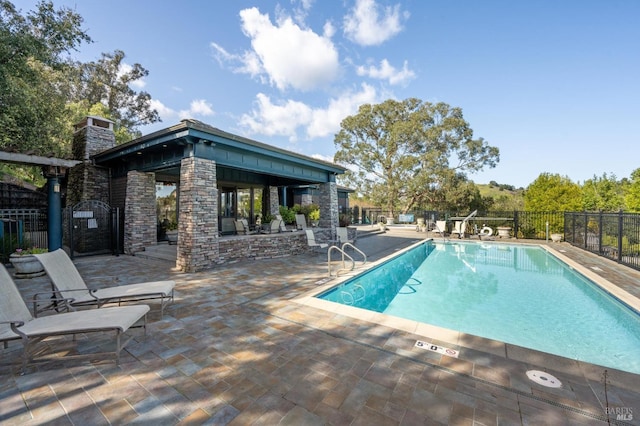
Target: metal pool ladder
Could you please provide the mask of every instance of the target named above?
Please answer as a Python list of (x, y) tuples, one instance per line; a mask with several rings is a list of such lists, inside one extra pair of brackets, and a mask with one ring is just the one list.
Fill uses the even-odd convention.
[[(352, 244), (347, 242), (344, 242), (341, 247), (337, 246), (331, 246), (327, 252), (328, 272), (329, 277), (333, 277), (332, 273), (331, 256), (332, 251), (337, 251), (341, 253), (342, 257), (342, 267), (335, 272), (336, 278), (340, 272), (346, 271), (350, 271), (354, 269), (356, 264), (355, 260), (351, 256), (347, 254), (345, 250), (347, 247), (351, 247), (355, 251), (361, 254), (363, 258), (362, 265), (364, 265), (367, 261), (366, 254), (364, 253)], [(351, 263), (351, 268), (346, 267), (346, 258), (348, 258)]]

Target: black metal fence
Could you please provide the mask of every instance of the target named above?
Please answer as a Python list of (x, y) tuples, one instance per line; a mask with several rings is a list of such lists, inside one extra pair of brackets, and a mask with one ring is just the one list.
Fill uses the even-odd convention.
[(566, 240), (573, 245), (616, 261), (632, 268), (640, 270), (640, 214), (621, 212), (615, 213), (593, 212), (565, 212), (564, 235)]
[[(543, 212), (521, 211), (495, 211), (493, 212), (478, 212), (471, 223), (479, 228), (485, 225), (495, 229), (499, 227), (510, 228), (509, 232), (511, 236), (522, 239), (532, 239), (545, 240), (553, 234), (561, 234), (566, 242), (633, 268), (640, 270), (640, 214), (619, 212), (615, 213), (595, 212)], [(378, 208), (364, 208), (347, 212), (351, 215), (351, 223), (375, 223), (381, 218), (387, 218), (388, 213)], [(433, 223), (437, 220), (466, 217), (470, 212), (442, 212), (421, 210), (408, 212), (409, 216), (413, 215), (414, 220), (421, 218), (428, 224)]]
[(35, 247), (44, 248), (48, 248), (47, 229), (47, 215), (46, 210), (34, 209), (2, 209), (0, 212), (0, 255), (3, 264), (7, 264), (10, 254), (14, 253), (17, 249), (26, 249)]

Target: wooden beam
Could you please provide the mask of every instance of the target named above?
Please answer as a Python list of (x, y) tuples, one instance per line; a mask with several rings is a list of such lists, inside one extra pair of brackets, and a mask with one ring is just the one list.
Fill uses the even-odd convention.
[(38, 166), (49, 166), (69, 168), (81, 163), (82, 161), (61, 159), (52, 157), (44, 157), (40, 156), (17, 153), (6, 152), (0, 151), (0, 162), (4, 162)]

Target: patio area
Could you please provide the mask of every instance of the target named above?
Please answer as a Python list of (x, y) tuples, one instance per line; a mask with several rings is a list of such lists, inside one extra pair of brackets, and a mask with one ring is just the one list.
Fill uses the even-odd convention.
[[(427, 336), (299, 304), (294, 300), (327, 280), (326, 253), (307, 253), (299, 255), (237, 263), (193, 274), (175, 271), (175, 262), (138, 256), (103, 256), (75, 259), (79, 271), (91, 286), (127, 284), (144, 281), (172, 279), (176, 281), (176, 302), (167, 308), (161, 320), (158, 307), (152, 305), (146, 337), (139, 336), (123, 351), (119, 368), (112, 362), (64, 360), (32, 366), (27, 375), (19, 376), (20, 345), (14, 341), (3, 351), (0, 369), (0, 423), (4, 425), (54, 424), (255, 425), (408, 425), (426, 424), (483, 425), (512, 424), (607, 424), (607, 413), (613, 425), (619, 412), (632, 415), (617, 424), (640, 424), (640, 376), (608, 369), (606, 385), (603, 376), (604, 368), (517, 347), (514, 352), (528, 352), (528, 363), (473, 346), (455, 346)], [(563, 254), (640, 298), (640, 273), (561, 242)], [(374, 262), (429, 235), (393, 225), (386, 233), (359, 234), (356, 246)], [(100, 339), (79, 336), (76, 342), (61, 337), (46, 341), (62, 356), (69, 351), (93, 351)], [(27, 302), (33, 294), (51, 289), (47, 277), (15, 281)], [(527, 370), (543, 370), (562, 380), (562, 388), (546, 388), (526, 378)], [(417, 339), (460, 350), (458, 359), (414, 347)]]

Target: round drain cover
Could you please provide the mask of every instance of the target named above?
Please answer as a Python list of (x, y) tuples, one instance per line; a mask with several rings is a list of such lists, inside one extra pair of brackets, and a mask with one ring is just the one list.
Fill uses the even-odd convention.
[(527, 377), (536, 383), (546, 387), (556, 388), (560, 388), (562, 385), (561, 381), (552, 375), (543, 371), (535, 370), (530, 370), (526, 372)]

